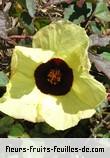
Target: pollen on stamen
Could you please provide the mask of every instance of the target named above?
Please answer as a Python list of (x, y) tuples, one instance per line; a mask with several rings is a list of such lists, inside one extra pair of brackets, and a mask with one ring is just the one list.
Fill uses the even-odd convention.
[(51, 69), (48, 74), (47, 78), (48, 82), (49, 82), (53, 85), (57, 85), (61, 80), (61, 75), (62, 77), (60, 70), (55, 69)]

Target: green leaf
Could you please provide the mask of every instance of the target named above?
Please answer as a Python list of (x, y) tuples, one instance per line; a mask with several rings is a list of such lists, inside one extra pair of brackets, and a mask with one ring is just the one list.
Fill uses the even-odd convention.
[[(105, 134), (104, 133), (103, 138), (110, 138), (110, 132), (109, 132)], [(106, 145), (106, 144), (105, 143), (105, 145)]]
[(24, 130), (23, 126), (19, 123), (15, 123), (17, 124), (14, 124), (10, 130), (9, 136), (10, 135), (11, 136), (18, 137), (22, 137), (24, 134)]
[(98, 3), (96, 7), (96, 9), (94, 13), (95, 16), (101, 20), (105, 21), (106, 22), (110, 22), (110, 12), (107, 7), (107, 4), (104, 2), (102, 1)]
[(24, 0), (17, 0), (17, 1), (22, 7), (26, 8), (26, 1)]
[(101, 55), (103, 58), (110, 61), (110, 52), (103, 52)]
[(50, 24), (51, 21), (50, 20), (48, 17), (45, 17), (41, 18), (43, 17), (37, 18), (37, 16), (34, 20), (34, 25), (37, 30), (38, 30), (47, 25)]
[(74, 5), (69, 5), (69, 7), (67, 8), (65, 8), (64, 13), (64, 19), (68, 20), (74, 11)]
[(14, 121), (14, 119), (8, 116), (6, 116), (0, 119), (0, 134), (5, 134), (3, 133), (8, 132)]
[(8, 78), (4, 72), (0, 71), (0, 87), (6, 86), (6, 85), (8, 82)]
[(101, 28), (97, 25), (95, 21), (93, 21), (90, 23), (90, 27), (93, 33), (95, 34), (99, 34), (101, 32)]
[(92, 3), (88, 2), (86, 2), (87, 8), (87, 9), (91, 10), (87, 13), (87, 17), (91, 16), (93, 10), (92, 5)]
[(88, 2), (92, 3), (96, 3), (96, 0), (85, 0)]
[(42, 133), (47, 134), (51, 134), (56, 132), (56, 130), (52, 127), (45, 123), (42, 123), (41, 128)]
[(85, 20), (84, 15), (83, 15), (78, 18), (74, 20), (74, 23), (78, 25), (82, 22), (84, 22), (84, 18)]
[(24, 12), (26, 11), (22, 12), (21, 16), (20, 17), (20, 22), (23, 27), (24, 27), (26, 32), (25, 33), (29, 35), (33, 35), (35, 33), (35, 29), (33, 24), (32, 19), (28, 12)]
[(34, 17), (36, 9), (36, 4), (35, 0), (26, 0), (26, 5), (29, 13), (31, 17)]

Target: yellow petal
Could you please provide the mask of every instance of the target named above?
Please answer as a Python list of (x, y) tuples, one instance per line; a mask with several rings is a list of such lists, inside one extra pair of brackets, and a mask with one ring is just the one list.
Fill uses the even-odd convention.
[(87, 103), (88, 107), (92, 108), (97, 106), (98, 105), (105, 99), (107, 94), (106, 93), (105, 87), (99, 82), (93, 78), (94, 77), (89, 74), (89, 73), (83, 72), (85, 73), (81, 73), (79, 76), (79, 74), (75, 74), (74, 77), (73, 88), (72, 86), (73, 90), (77, 96), (81, 101), (82, 102), (86, 105)]
[(87, 51), (89, 40), (84, 29), (79, 26), (76, 25), (71, 22), (63, 20), (57, 22), (55, 22), (43, 28), (39, 31), (36, 34), (33, 39), (33, 45), (34, 49), (36, 47), (41, 48), (45, 50), (51, 50), (55, 52), (55, 57), (60, 58), (64, 60), (74, 69), (78, 71), (82, 67), (86, 66), (87, 62), (87, 60), (85, 61), (86, 56), (87, 58)]
[(13, 75), (16, 71), (19, 72), (23, 73), (23, 74), (28, 76), (29, 77), (33, 77), (34, 70), (36, 69), (39, 64), (44, 63), (46, 62), (54, 56), (54, 52), (50, 51), (44, 51), (41, 49), (35, 48), (31, 48), (19, 46), (16, 46), (13, 52), (13, 54), (11, 64), (11, 74)]
[[(95, 109), (91, 109), (83, 104), (74, 93), (73, 91), (68, 92), (65, 96), (55, 97), (48, 95), (42, 95), (42, 99), (43, 97), (41, 104), (40, 113), (42, 117), (45, 121), (46, 122), (51, 126), (57, 130), (64, 130), (68, 128), (73, 127), (78, 124), (78, 122), (82, 119), (86, 118), (90, 118), (95, 112)], [(82, 107), (84, 108), (81, 108)]]
[(38, 111), (39, 105), (39, 97), (40, 93), (37, 89), (36, 86), (29, 94), (25, 94), (20, 98), (13, 98), (8, 95), (8, 93), (6, 93), (4, 97), (0, 99), (0, 111), (4, 113), (17, 119), (24, 119), (32, 122), (41, 121), (42, 121), (42, 118), (40, 116), (38, 112), (39, 110)]

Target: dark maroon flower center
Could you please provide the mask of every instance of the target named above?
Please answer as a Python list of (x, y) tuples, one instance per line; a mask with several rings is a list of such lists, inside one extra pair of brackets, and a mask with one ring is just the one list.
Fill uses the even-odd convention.
[(71, 68), (61, 59), (57, 58), (54, 58), (45, 63), (39, 65), (35, 71), (34, 73), (35, 81), (37, 86), (40, 90), (42, 92), (47, 94), (58, 95), (63, 95), (70, 91), (71, 85), (72, 87), (73, 79), (73, 72)]

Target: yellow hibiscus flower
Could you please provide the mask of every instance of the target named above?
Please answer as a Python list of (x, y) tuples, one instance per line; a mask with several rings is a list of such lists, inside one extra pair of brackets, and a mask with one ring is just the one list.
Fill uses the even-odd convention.
[(16, 46), (13, 52), (11, 64), (11, 75), (10, 80), (7, 86), (7, 91), (4, 95), (0, 100), (0, 111), (1, 111), (15, 118), (20, 119), (24, 119), (33, 122), (40, 122), (44, 121), (57, 130), (64, 130), (71, 127), (75, 126), (82, 119), (91, 117), (95, 112), (95, 108), (105, 99), (106, 95), (105, 89), (103, 85), (97, 81), (89, 74), (90, 66), (87, 49), (89, 44), (89, 40), (84, 29), (68, 21), (60, 20), (49, 25), (41, 29), (33, 38), (33, 48), (29, 48), (20, 46)]

